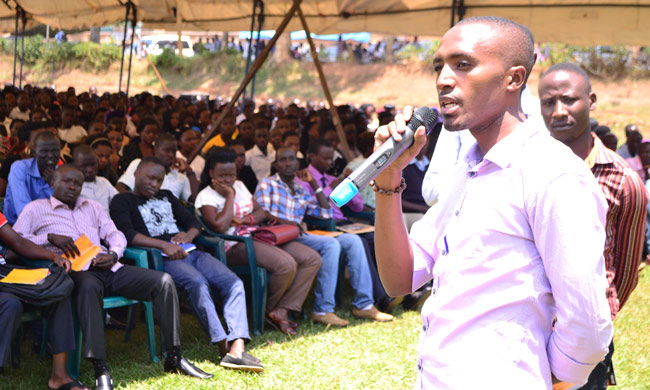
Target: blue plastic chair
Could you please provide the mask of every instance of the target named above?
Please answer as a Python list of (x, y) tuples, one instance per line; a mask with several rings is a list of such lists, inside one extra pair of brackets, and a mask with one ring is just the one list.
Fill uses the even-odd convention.
[[(209, 228), (201, 216), (197, 214), (197, 218), (203, 227), (207, 236), (210, 237), (219, 238), (222, 243), (224, 240), (241, 242), (244, 243), (248, 260), (248, 265), (242, 266), (228, 266), (234, 273), (240, 276), (246, 276), (250, 277), (251, 283), (251, 293), (253, 324), (253, 332), (257, 337), (263, 333), (266, 311), (268, 279), (268, 272), (263, 268), (257, 266), (256, 257), (252, 238), (225, 234), (216, 232)], [(224, 247), (222, 244), (220, 255), (226, 265), (226, 256)]]
[[(145, 321), (146, 319), (150, 355), (153, 362), (158, 364), (159, 360), (156, 351), (154, 322), (153, 307), (151, 301), (140, 301), (129, 299), (119, 296), (103, 297), (104, 312), (108, 309), (120, 307), (129, 306), (127, 321), (127, 328), (125, 336), (125, 343), (129, 340), (134, 321), (133, 314), (133, 306), (141, 302), (145, 308)], [(74, 328), (76, 343), (76, 349), (68, 354), (67, 368), (69, 373), (75, 379), (79, 378), (82, 353), (82, 333), (75, 308), (73, 311), (74, 319)], [(143, 257), (142, 253), (130, 251), (128, 247), (124, 254), (125, 258), (133, 260), (136, 266), (144, 268), (149, 268), (146, 253)], [(54, 264), (52, 262), (41, 260), (32, 260), (22, 259), (26, 265), (42, 268), (48, 268)]]

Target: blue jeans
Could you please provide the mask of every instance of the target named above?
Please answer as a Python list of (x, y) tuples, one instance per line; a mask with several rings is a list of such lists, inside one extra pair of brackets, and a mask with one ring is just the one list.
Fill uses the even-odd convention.
[(317, 251), (321, 255), (322, 265), (316, 277), (314, 312), (333, 312), (335, 307), (335, 293), (338, 280), (339, 260), (342, 250), (344, 255), (344, 260), (350, 275), (350, 282), (355, 293), (352, 305), (357, 308), (362, 309), (373, 304), (373, 288), (366, 254), (361, 240), (357, 235), (344, 233), (335, 238), (317, 235), (304, 234), (296, 240)]
[[(245, 293), (242, 281), (220, 261), (209, 254), (195, 249), (186, 258), (179, 260), (168, 260), (164, 262), (165, 271), (170, 274), (176, 284), (187, 292), (191, 305), (201, 324), (209, 335), (212, 344), (226, 339), (232, 341), (240, 338), (250, 340), (247, 319)], [(223, 305), (224, 318), (228, 328), (228, 333), (226, 333), (218, 316), (211, 294), (211, 288), (215, 290)]]

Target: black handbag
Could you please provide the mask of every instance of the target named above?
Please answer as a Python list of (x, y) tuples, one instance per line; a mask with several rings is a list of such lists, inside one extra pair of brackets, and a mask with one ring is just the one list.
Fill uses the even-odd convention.
[[(37, 284), (33, 285), (29, 284), (17, 284), (0, 282), (0, 292), (11, 293), (26, 303), (36, 306), (47, 306), (60, 301), (68, 297), (72, 292), (74, 285), (72, 280), (62, 267), (54, 266), (49, 268), (50, 274)], [(7, 275), (14, 269), (27, 269), (27, 267), (19, 267), (4, 264), (0, 266), (0, 275), (3, 279)]]

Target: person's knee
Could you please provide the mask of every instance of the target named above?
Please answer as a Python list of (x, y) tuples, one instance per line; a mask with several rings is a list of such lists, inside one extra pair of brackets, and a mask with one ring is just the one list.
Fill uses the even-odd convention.
[(21, 302), (18, 298), (7, 298), (0, 301), (0, 311), (5, 312), (11, 318), (19, 318), (22, 314), (23, 310), (23, 306)]
[(294, 275), (297, 269), (297, 265), (294, 259), (290, 256), (278, 257), (272, 269), (272, 273), (285, 274), (289, 274)]
[(75, 289), (74, 294), (77, 298), (90, 297), (94, 296), (97, 297), (103, 297), (104, 290), (103, 285), (99, 280), (93, 277), (84, 277), (82, 278), (75, 278), (74, 282), (75, 284)]

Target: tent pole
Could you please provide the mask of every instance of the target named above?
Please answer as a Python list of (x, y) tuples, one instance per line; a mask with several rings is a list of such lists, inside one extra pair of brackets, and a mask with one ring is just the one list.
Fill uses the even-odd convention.
[[(262, 0), (259, 0), (260, 6), (260, 12), (258, 16), (258, 33), (256, 41), (255, 54), (255, 58), (259, 54), (259, 50), (261, 35), (262, 28), (264, 20), (264, 4)], [(255, 92), (256, 74), (254, 74), (251, 84), (251, 100), (253, 100)]]
[(122, 46), (121, 63), (119, 79), (119, 83), (118, 92), (122, 92), (122, 82), (124, 66), (124, 55), (126, 43), (128, 28), (128, 23), (131, 4), (130, 0), (126, 5), (126, 11), (124, 31)]
[(457, 8), (458, 20), (460, 23), (461, 19), (462, 21), (465, 14), (465, 9), (464, 0), (458, 0), (458, 6)]
[(127, 76), (126, 95), (128, 98), (129, 94), (130, 82), (132, 63), (132, 58), (134, 41), (137, 19), (136, 15), (137, 11), (135, 4), (132, 7), (132, 35), (131, 40), (129, 60)]
[(26, 15), (25, 11), (21, 8), (22, 29), (21, 36), (21, 46), (20, 65), (19, 84), (19, 88), (22, 89), (23, 70), (24, 58), (24, 47), (25, 31), (26, 19)]
[(13, 76), (12, 85), (15, 86), (16, 84), (17, 56), (18, 52), (17, 50), (18, 36), (19, 14), (19, 9), (17, 6), (16, 11), (15, 25), (14, 42), (14, 57)]
[(457, 6), (457, 0), (452, 0), (451, 15), (451, 19), (450, 28), (453, 28), (455, 24), (455, 17)]
[(187, 158), (187, 163), (190, 164), (193, 160), (201, 151), (203, 147), (215, 134), (221, 123), (234, 106), (244, 90), (255, 74), (263, 64), (279, 37), (285, 29), (301, 3), (301, 0), (294, 0), (292, 6), (287, 13), (281, 23), (277, 28), (275, 33), (269, 43), (255, 60), (250, 70), (242, 82), (230, 101), (217, 119), (213, 127), (199, 143)]
[(336, 128), (345, 157), (348, 161), (352, 161), (353, 157), (345, 136), (337, 109), (333, 102), (333, 101), (318, 55), (317, 51), (310, 33), (310, 31), (301, 8), (298, 8), (298, 13), (309, 44), (312, 57), (317, 70), (323, 91), (327, 99), (332, 116), (333, 121)]
[[(250, 33), (248, 41), (247, 55), (246, 62), (245, 75), (247, 74), (250, 68), (251, 60), (251, 56), (253, 36), (255, 24), (255, 17), (257, 9), (257, 0), (253, 0), (253, 10), (251, 20), (251, 24)], [(246, 90), (244, 90), (243, 95), (243, 100), (246, 101)]]

